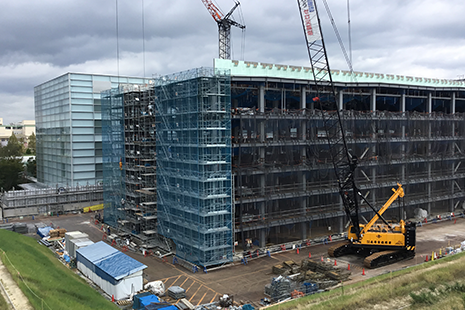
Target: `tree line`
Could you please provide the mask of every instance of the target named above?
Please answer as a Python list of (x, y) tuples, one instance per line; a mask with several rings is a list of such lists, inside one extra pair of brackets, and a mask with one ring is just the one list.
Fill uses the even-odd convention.
[(36, 137), (34, 133), (28, 137), (28, 141), (27, 148), (25, 147), (24, 138), (18, 139), (13, 133), (5, 146), (0, 146), (0, 188), (4, 191), (10, 190), (18, 186), (18, 184), (30, 182), (25, 178), (28, 176), (37, 177), (36, 166), (36, 159), (29, 159), (25, 165), (22, 163), (22, 156), (27, 155), (35, 155), (36, 147)]

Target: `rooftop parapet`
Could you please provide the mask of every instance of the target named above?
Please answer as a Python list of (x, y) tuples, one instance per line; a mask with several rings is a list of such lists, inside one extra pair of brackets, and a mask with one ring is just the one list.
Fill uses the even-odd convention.
[[(217, 69), (229, 69), (231, 72), (231, 76), (257, 76), (283, 78), (306, 80), (313, 80), (312, 72), (310, 67), (286, 65), (234, 60), (220, 59), (214, 59), (214, 67)], [(418, 77), (380, 73), (354, 72), (353, 77), (350, 71), (346, 70), (331, 70), (333, 81), (338, 82), (378, 83), (421, 86), (438, 87), (456, 87), (465, 88), (465, 80), (442, 79)]]

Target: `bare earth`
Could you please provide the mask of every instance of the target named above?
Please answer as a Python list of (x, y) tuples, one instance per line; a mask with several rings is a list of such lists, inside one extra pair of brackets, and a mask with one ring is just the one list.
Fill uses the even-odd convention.
[[(34, 308), (29, 304), (28, 300), (11, 276), (7, 269), (3, 264), (0, 259), (0, 280), (7, 293), (9, 298), (13, 304), (16, 309), (27, 310), (34, 310)], [(1, 291), (2, 295), (4, 295), (3, 289)], [(8, 300), (5, 296), (5, 299), (8, 303)]]
[[(264, 298), (264, 285), (270, 283), (272, 278), (276, 276), (272, 272), (272, 266), (290, 260), (300, 263), (301, 260), (309, 257), (313, 260), (328, 260), (327, 250), (330, 245), (324, 245), (320, 243), (301, 250), (299, 254), (294, 251), (274, 254), (270, 257), (250, 260), (246, 266), (239, 263), (234, 266), (205, 273), (201, 272), (194, 273), (178, 265), (172, 265), (172, 256), (165, 261), (153, 256), (144, 257), (140, 252), (136, 253), (129, 251), (124, 253), (149, 266), (144, 272), (145, 278), (150, 281), (162, 280), (167, 288), (174, 285), (180, 286), (186, 289), (187, 298), (192, 304), (197, 305), (214, 301), (221, 295), (226, 293), (234, 295), (234, 300), (248, 302), (258, 307), (259, 300)], [(465, 238), (465, 219), (457, 218), (452, 220), (434, 224), (430, 223), (417, 228), (416, 249), (416, 255), (414, 259), (403, 261), (376, 269), (364, 270), (362, 257), (351, 255), (338, 258), (336, 263), (332, 257), (331, 263), (345, 269), (350, 268), (352, 273), (351, 279), (343, 284), (348, 284), (424, 262), (427, 254), (430, 258), (432, 251), (438, 251), (448, 246), (458, 246)], [(77, 230), (87, 233), (92, 241), (96, 242), (102, 240), (103, 232), (93, 222), (93, 214), (81, 214), (56, 217), (50, 217), (34, 220), (52, 224), (65, 228), (69, 231)], [(33, 222), (35, 221), (21, 220), (23, 222)]]

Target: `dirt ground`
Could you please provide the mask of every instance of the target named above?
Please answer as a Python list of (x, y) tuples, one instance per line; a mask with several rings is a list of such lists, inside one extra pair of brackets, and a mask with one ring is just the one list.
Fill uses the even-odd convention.
[[(298, 263), (310, 255), (313, 260), (328, 260), (327, 250), (330, 245), (318, 244), (302, 249), (298, 255), (295, 250), (287, 252), (274, 254), (270, 257), (249, 260), (247, 265), (240, 264), (204, 273), (203, 271), (195, 273), (178, 265), (173, 265), (171, 256), (164, 261), (157, 257), (151, 256), (145, 257), (140, 253), (136, 253), (129, 251), (125, 253), (148, 266), (145, 272), (145, 276), (149, 281), (162, 280), (167, 288), (176, 285), (186, 289), (187, 299), (194, 305), (203, 304), (218, 300), (218, 296), (224, 294), (234, 295), (234, 300), (238, 302), (250, 303), (257, 305), (264, 296), (264, 287), (276, 275), (272, 274), (272, 266), (288, 260), (292, 260)], [(338, 258), (335, 263), (333, 258), (329, 261), (346, 270), (349, 266), (352, 273), (350, 280), (344, 283), (348, 284), (381, 274), (424, 262), (426, 255), (430, 256), (434, 250), (439, 253), (439, 249), (460, 244), (465, 238), (465, 219), (458, 218), (450, 221), (445, 221), (438, 223), (430, 223), (417, 228), (417, 244), (416, 257), (410, 260), (400, 262), (387, 266), (375, 269), (366, 270), (363, 276), (363, 258), (353, 255)], [(79, 230), (88, 234), (90, 239), (95, 242), (102, 240), (103, 232), (94, 224), (90, 214), (78, 214), (34, 220), (65, 228), (69, 231)], [(21, 222), (31, 222), (28, 220), (21, 220)]]

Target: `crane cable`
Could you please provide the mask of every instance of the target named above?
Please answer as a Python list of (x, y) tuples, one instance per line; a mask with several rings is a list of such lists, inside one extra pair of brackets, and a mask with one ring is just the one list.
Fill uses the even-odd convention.
[[(330, 20), (335, 33), (342, 51), (345, 59), (350, 71), (352, 81), (357, 82), (353, 69), (351, 59), (350, 60), (346, 50), (343, 42), (331, 13), (331, 11), (328, 4), (326, 0), (322, 0), (325, 6), (326, 11)], [(351, 44), (350, 42), (350, 46), (351, 48)]]
[[(245, 46), (245, 40), (246, 32), (246, 28), (244, 28), (242, 29), (241, 42), (241, 60), (244, 60)], [(240, 23), (241, 25), (245, 25), (244, 17), (243, 15), (242, 8), (243, 7), (239, 6), (239, 15)]]
[[(242, 28), (241, 39), (241, 49), (240, 60), (244, 60), (245, 46), (245, 42), (246, 28)], [(241, 5), (239, 5), (238, 8), (239, 19), (239, 23), (242, 25), (245, 25), (242, 9)], [(234, 58), (234, 49), (233, 42), (232, 40), (230, 41), (231, 47), (231, 57)], [(232, 15), (231, 14), (231, 19), (233, 19), (234, 20)], [(234, 2), (236, 3), (239, 2), (235, 0)]]
[(349, 57), (351, 65), (353, 63), (352, 54), (352, 48), (351, 31), (351, 26), (350, 9), (350, 0), (347, 0), (347, 4), (348, 22), (348, 32), (349, 50)]

